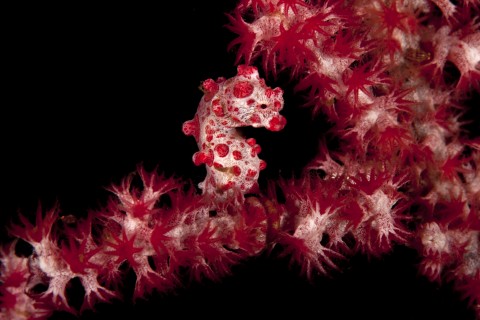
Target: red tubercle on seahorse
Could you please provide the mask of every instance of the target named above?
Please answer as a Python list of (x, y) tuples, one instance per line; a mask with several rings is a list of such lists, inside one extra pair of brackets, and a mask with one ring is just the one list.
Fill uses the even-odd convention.
[(253, 138), (246, 139), (237, 132), (237, 128), (247, 126), (264, 127), (272, 131), (280, 131), (286, 124), (286, 119), (278, 112), (284, 107), (283, 92), (280, 88), (269, 88), (260, 77), (257, 68), (252, 66), (240, 65), (237, 69), (237, 75), (229, 79), (222, 78), (205, 80), (201, 87), (204, 93), (195, 116), (192, 120), (186, 121), (183, 125), (183, 133), (194, 136), (200, 150), (194, 154), (193, 161), (195, 165), (207, 164), (207, 177), (199, 185), (203, 193), (215, 198), (220, 203), (234, 199), (238, 193), (243, 195), (255, 189), (259, 174), (266, 166), (266, 162), (258, 158), (261, 148)]

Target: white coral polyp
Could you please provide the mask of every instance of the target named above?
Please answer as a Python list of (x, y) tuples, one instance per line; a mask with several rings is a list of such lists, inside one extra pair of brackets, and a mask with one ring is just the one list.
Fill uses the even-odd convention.
[(425, 224), (420, 239), (425, 251), (431, 254), (449, 252), (447, 237), (445, 233), (441, 230), (439, 225), (435, 222), (432, 222)]

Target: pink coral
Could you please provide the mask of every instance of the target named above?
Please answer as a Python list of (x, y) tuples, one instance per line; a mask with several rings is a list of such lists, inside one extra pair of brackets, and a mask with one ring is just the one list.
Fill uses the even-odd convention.
[[(183, 59), (176, 70), (162, 90), (170, 99), (161, 100), (169, 116), (151, 117), (151, 104), (142, 99), (148, 86), (130, 73), (137, 86), (130, 100), (122, 101), (132, 88), (119, 86), (125, 79), (117, 80), (115, 110), (104, 117), (88, 115), (80, 127), (59, 127), (42, 109), (44, 124), (34, 126), (33, 144), (18, 143), (18, 148), (4, 149), (7, 159), (29, 146), (36, 152), (23, 154), (20, 159), (49, 159), (33, 167), (48, 173), (46, 177), (33, 175), (34, 170), (12, 170), (4, 202), (13, 194), (20, 198), (28, 191), (37, 196), (46, 190), (47, 180), (64, 196), (68, 191), (85, 198), (90, 194), (74, 182), (83, 178), (94, 184), (109, 183), (109, 199), (84, 215), (76, 214), (79, 204), (39, 207), (33, 219), (27, 212), (14, 218), (8, 228), (10, 240), (0, 251), (0, 319), (42, 319), (69, 314), (88, 317), (96, 306), (126, 298), (141, 299), (167, 293), (195, 282), (220, 281), (223, 277), (256, 263), (255, 258), (284, 257), (314, 284), (321, 283), (322, 298), (309, 301), (305, 296), (306, 286), (296, 287), (286, 299), (279, 286), (290, 279), (286, 272), (275, 279), (268, 294), (250, 287), (247, 278), (248, 294), (221, 294), (190, 309), (197, 313), (206, 306), (211, 316), (221, 300), (240, 314), (249, 312), (237, 306), (263, 305), (269, 315), (279, 313), (291, 306), (297, 314), (311, 305), (320, 316), (328, 317), (328, 310), (335, 312), (335, 318), (353, 318), (367, 300), (375, 306), (366, 312), (372, 313), (383, 304), (405, 318), (412, 317), (403, 307), (431, 302), (432, 310), (414, 316), (440, 319), (444, 314), (437, 300), (437, 286), (428, 294), (412, 289), (407, 294), (394, 288), (418, 272), (424, 277), (411, 281), (429, 281), (439, 285), (450, 284), (465, 300), (464, 314), (480, 316), (480, 154), (478, 109), (472, 99), (480, 93), (479, 1), (403, 0), (306, 1), (292, 0), (241, 0), (227, 12), (224, 23), (232, 38), (212, 34), (207, 25), (217, 20), (196, 22), (190, 33), (170, 40), (178, 46), (192, 44), (188, 61)], [(199, 105), (186, 102), (187, 74), (195, 78), (192, 93), (203, 75), (191, 75), (190, 61), (217, 74), (220, 63), (211, 52), (214, 44), (222, 45), (220, 51), (235, 50), (231, 63), (222, 61), (230, 73), (233, 62), (238, 67), (236, 76), (203, 80)], [(91, 157), (92, 149), (71, 152), (76, 165), (87, 168), (80, 175), (60, 165), (69, 159), (56, 150), (70, 146), (56, 140), (60, 134), (77, 130), (83, 135), (97, 120), (104, 136), (93, 130), (91, 143), (98, 143), (97, 157)], [(86, 163), (92, 158), (105, 164), (100, 171), (112, 172), (111, 166), (123, 160), (129, 165), (152, 152), (163, 160), (161, 171), (141, 165), (118, 184), (110, 185), (111, 175), (99, 182)], [(332, 277), (343, 271), (348, 275), (338, 277), (339, 282), (351, 282), (349, 263), (364, 256), (369, 262), (358, 277), (365, 280), (357, 288), (321, 282), (325, 275)], [(155, 307), (155, 317), (171, 306), (179, 317), (191, 306), (186, 302), (177, 307), (171, 302)], [(268, 262), (256, 282), (278, 271), (278, 265)], [(52, 141), (56, 148), (37, 154), (36, 141)], [(371, 269), (382, 288), (366, 293), (374, 281), (366, 276)], [(216, 1), (212, 7), (198, 5), (189, 13), (205, 12), (221, 6)], [(120, 120), (114, 118), (123, 102), (129, 105), (128, 113)], [(396, 269), (385, 270), (377, 264), (393, 258)], [(162, 172), (173, 171), (190, 178), (192, 183)], [(177, 20), (185, 19), (188, 10), (176, 8)], [(192, 166), (189, 160), (195, 148), (187, 147), (189, 139), (197, 144)], [(289, 161), (298, 166), (290, 176)], [(402, 309), (391, 303), (402, 300)], [(408, 253), (398, 258), (398, 252), (404, 250)], [(138, 315), (145, 304), (133, 311)], [(142, 53), (133, 61), (143, 61)], [(354, 307), (343, 308), (347, 301)]]

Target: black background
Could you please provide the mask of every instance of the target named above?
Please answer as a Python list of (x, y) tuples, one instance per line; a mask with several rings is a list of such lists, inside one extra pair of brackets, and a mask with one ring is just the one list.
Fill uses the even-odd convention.
[[(233, 10), (236, 1), (215, 1), (167, 2), (153, 6), (134, 4), (46, 6), (27, 5), (4, 9), (7, 23), (3, 33), (3, 100), (0, 119), (1, 167), (0, 221), (5, 227), (18, 212), (31, 215), (39, 202), (48, 209), (58, 200), (63, 214), (82, 215), (90, 209), (100, 207), (108, 197), (105, 187), (118, 182), (141, 163), (148, 169), (159, 166), (163, 172), (197, 183), (203, 179), (204, 169), (193, 165), (190, 158), (196, 150), (194, 139), (183, 135), (180, 125), (193, 117), (202, 94), (198, 89), (200, 82), (208, 78), (235, 75), (235, 53), (227, 51), (227, 45), (235, 36), (223, 26), (229, 21), (224, 14)], [(186, 284), (184, 288), (132, 304), (128, 301), (98, 306), (97, 313), (85, 312), (81, 319), (114, 319), (118, 316), (140, 319), (168, 319), (180, 316), (195, 316), (220, 319), (238, 316), (257, 318), (291, 315), (297, 318), (344, 319), (473, 319), (473, 314), (450, 286), (431, 283), (417, 273), (418, 258), (412, 250), (397, 247), (392, 253), (369, 261), (366, 257), (358, 256), (342, 263), (342, 272), (316, 277), (310, 282), (284, 259), (263, 256), (246, 261), (232, 270), (232, 275), (217, 283), (205, 282)], [(287, 81), (280, 79), (275, 83), (271, 79), (266, 82), (271, 86), (282, 86), (285, 90), (285, 109), (288, 125), (282, 132), (272, 133), (259, 129), (247, 132), (257, 138), (263, 150), (260, 156), (269, 164), (261, 179), (272, 179), (295, 172), (314, 155), (321, 129), (311, 119), (307, 110), (295, 107), (295, 98)], [(57, 313), (51, 319), (75, 319), (68, 314)], [(2, 228), (2, 240), (7, 241), (6, 228)]]

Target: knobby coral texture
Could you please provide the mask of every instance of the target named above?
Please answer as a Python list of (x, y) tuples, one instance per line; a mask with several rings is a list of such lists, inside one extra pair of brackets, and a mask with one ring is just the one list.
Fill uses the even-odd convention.
[[(162, 310), (186, 315), (185, 305), (195, 306), (191, 312), (225, 316), (219, 301), (228, 309), (261, 306), (266, 314), (282, 314), (283, 310), (317, 310), (319, 318), (338, 319), (359, 315), (386, 318), (480, 318), (480, 148), (478, 99), (480, 90), (480, 2), (476, 0), (353, 0), (349, 1), (245, 0), (222, 4), (198, 1), (177, 18), (190, 21), (191, 37), (173, 28), (171, 38), (161, 36), (161, 54), (177, 56), (173, 47), (192, 56), (167, 72), (168, 60), (152, 66), (156, 46), (145, 45), (156, 40), (157, 17), (142, 18), (148, 11), (143, 7), (114, 44), (103, 43), (115, 36), (113, 20), (91, 28), (97, 36), (79, 57), (91, 56), (95, 71), (87, 72), (89, 63), (72, 71), (91, 79), (82, 89), (99, 91), (69, 108), (83, 124), (73, 128), (50, 120), (34, 125), (32, 146), (66, 133), (71, 140), (76, 129), (82, 132), (62, 148), (58, 139), (49, 150), (21, 151), (22, 157), (37, 159), (47, 173), (36, 176), (37, 190), (26, 182), (28, 174), (12, 173), (12, 189), (23, 195), (27, 186), (43, 193), (50, 180), (68, 185), (57, 194), (37, 206), (27, 205), (9, 219), (1, 251), (0, 318), (17, 320), (80, 317), (115, 314), (105, 303), (137, 301), (131, 315), (140, 315), (143, 299), (157, 299), (156, 317), (166, 316)], [(115, 183), (86, 170), (74, 175), (57, 149), (68, 152), (76, 166), (96, 162), (102, 171), (113, 172), (113, 163), (138, 164), (135, 171), (122, 179), (112, 172)], [(199, 295), (205, 295), (201, 283), (235, 285), (225, 294), (180, 300), (196, 282)], [(74, 197), (92, 198), (104, 196), (91, 189), (106, 184), (109, 196), (89, 209), (67, 203)], [(275, 276), (269, 291), (252, 286), (262, 278), (244, 270), (257, 267), (262, 277)], [(195, 91), (181, 84), (194, 69), (199, 70)], [(397, 289), (403, 281), (421, 283), (420, 287)], [(96, 113), (99, 105), (114, 104), (103, 116)], [(281, 283), (290, 283), (290, 299), (283, 296)], [(98, 60), (105, 47), (124, 43)], [(449, 313), (440, 308), (454, 300), (459, 301)], [(303, 294), (319, 291), (327, 292), (316, 300)], [(82, 178), (95, 181), (82, 186), (71, 181)], [(364, 263), (359, 276), (351, 278), (357, 264)], [(141, 152), (160, 149), (163, 158)], [(432, 308), (415, 312), (413, 308), (430, 303)], [(121, 104), (129, 104), (129, 111), (122, 116)], [(95, 105), (85, 117), (83, 105)], [(448, 299), (438, 294), (441, 289), (449, 292)], [(157, 118), (156, 108), (168, 109)], [(375, 284), (375, 275), (388, 284)], [(164, 166), (151, 166), (161, 158)], [(380, 264), (389, 259), (395, 267)], [(76, 38), (87, 31), (79, 27)], [(160, 73), (146, 75), (148, 68)], [(237, 272), (246, 278), (235, 281)], [(118, 24), (130, 21), (120, 16)], [(78, 150), (84, 138), (88, 145)], [(40, 117), (49, 117), (47, 108)], [(332, 297), (340, 301), (329, 305)], [(277, 271), (288, 264), (284, 273)], [(131, 8), (123, 8), (132, 16)]]

